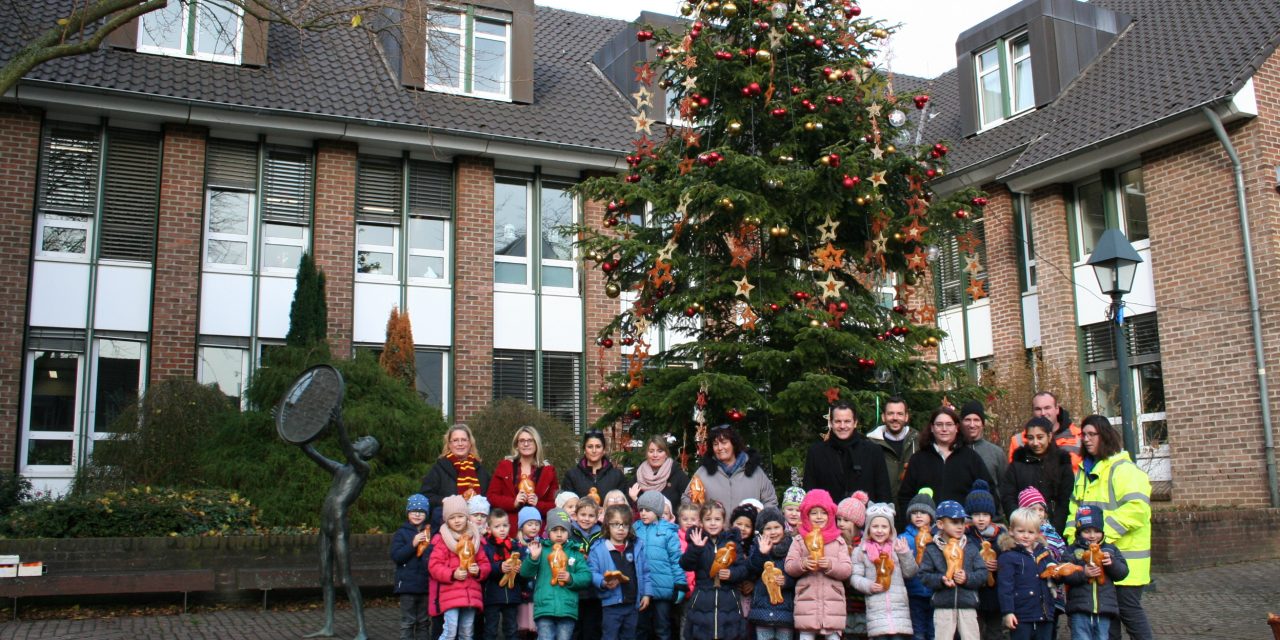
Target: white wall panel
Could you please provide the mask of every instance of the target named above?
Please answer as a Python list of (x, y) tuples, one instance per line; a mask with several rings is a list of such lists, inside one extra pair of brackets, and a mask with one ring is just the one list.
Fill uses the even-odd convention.
[(284, 339), (288, 332), (290, 320), (290, 312), (296, 286), (296, 278), (264, 276), (259, 279), (257, 330), (259, 338)]
[(73, 328), (84, 329), (87, 317), (89, 264), (46, 261), (37, 260), (33, 264), (30, 316), (30, 326)]
[(249, 337), (253, 315), (251, 299), (252, 295), (252, 276), (248, 275), (219, 273), (203, 273), (202, 278), (200, 300), (200, 334)]
[(386, 338), (386, 326), (391, 310), (400, 304), (400, 286), (395, 284), (382, 284), (356, 281), (354, 289), (354, 341), (361, 343), (384, 343)]
[(939, 313), (937, 320), (938, 327), (947, 334), (939, 342), (939, 358), (941, 362), (946, 363), (964, 361), (963, 327), (960, 307), (956, 306), (954, 309)]
[(1040, 321), (1038, 303), (1038, 294), (1030, 294), (1022, 296), (1022, 311), (1024, 344), (1025, 348), (1032, 348), (1041, 346)]
[(583, 348), (583, 314), (582, 299), (575, 296), (542, 296), (542, 350), (547, 351), (580, 353)]
[(415, 344), (425, 346), (451, 347), (453, 327), (452, 290), (447, 288), (410, 286), (407, 293), (407, 304), (413, 330)]
[(535, 302), (533, 293), (522, 293), (494, 291), (494, 347), (500, 349), (535, 350)]
[[(1085, 265), (1078, 265), (1074, 269), (1079, 327), (1106, 321), (1107, 308), (1110, 303), (1110, 297), (1101, 293), (1092, 267)], [(1131, 316), (1156, 311), (1150, 249), (1142, 248), (1137, 251), (1144, 261), (1138, 267), (1132, 291), (1123, 298), (1127, 304), (1126, 315)]]
[(98, 271), (95, 311), (95, 325), (96, 329), (146, 332), (150, 329), (151, 279), (151, 269), (147, 267), (100, 265)]
[(969, 358), (981, 358), (993, 355), (993, 344), (990, 303), (989, 299), (969, 305), (967, 312), (967, 327), (969, 335)]

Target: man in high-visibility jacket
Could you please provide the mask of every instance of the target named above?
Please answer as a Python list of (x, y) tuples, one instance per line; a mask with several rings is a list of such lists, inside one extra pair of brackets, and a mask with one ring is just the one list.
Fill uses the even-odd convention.
[[(1057, 426), (1053, 436), (1055, 444), (1070, 455), (1073, 474), (1078, 473), (1082, 458), (1081, 449), (1080, 429), (1071, 422), (1068, 412), (1058, 404), (1058, 399), (1052, 392), (1040, 391), (1033, 396), (1032, 403), (1033, 417), (1044, 417)], [(1024, 431), (1017, 431), (1011, 438), (1008, 450), (1009, 461), (1012, 462), (1014, 453), (1025, 444)]]
[[(1153, 638), (1153, 632), (1141, 603), (1142, 588), (1150, 582), (1151, 548), (1151, 486), (1147, 474), (1138, 467), (1123, 449), (1121, 436), (1104, 416), (1091, 416), (1084, 421), (1081, 431), (1085, 452), (1081, 470), (1076, 477), (1070, 508), (1073, 515), (1081, 506), (1090, 505), (1103, 511), (1103, 532), (1105, 541), (1114, 544), (1128, 563), (1129, 575), (1116, 583), (1120, 617), (1131, 638), (1142, 640)], [(1075, 538), (1075, 522), (1073, 517), (1062, 534), (1069, 543)], [(1120, 624), (1112, 624), (1109, 636), (1115, 640), (1120, 640)]]

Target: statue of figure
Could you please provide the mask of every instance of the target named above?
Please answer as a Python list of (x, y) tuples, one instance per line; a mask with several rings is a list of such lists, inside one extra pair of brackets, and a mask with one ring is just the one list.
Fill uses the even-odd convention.
[[(333, 637), (335, 598), (335, 587), (339, 584), (344, 585), (356, 619), (358, 632), (354, 640), (367, 640), (361, 594), (351, 575), (349, 542), (350, 532), (348, 513), (350, 507), (359, 497), (366, 483), (371, 469), (369, 462), (380, 451), (380, 444), (376, 438), (366, 435), (351, 443), (340, 415), (334, 415), (339, 438), (347, 463), (343, 464), (327, 458), (318, 452), (311, 443), (301, 444), (302, 451), (333, 477), (331, 487), (322, 507), (319, 544), (322, 589), (325, 608), (325, 622), (320, 630), (304, 637)], [(334, 572), (335, 564), (337, 568), (336, 582)]]

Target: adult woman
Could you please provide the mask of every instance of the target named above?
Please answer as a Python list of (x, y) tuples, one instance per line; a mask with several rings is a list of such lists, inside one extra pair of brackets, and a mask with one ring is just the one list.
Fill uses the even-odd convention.
[(646, 451), (646, 460), (635, 468), (635, 479), (628, 492), (633, 503), (638, 501), (640, 495), (646, 491), (659, 491), (670, 501), (673, 510), (679, 505), (690, 478), (679, 466), (675, 465), (665, 436), (655, 435), (648, 440)]
[(427, 497), (432, 508), (431, 520), (434, 530), (439, 530), (441, 523), (443, 498), (453, 495), (461, 495), (469, 499), (473, 495), (482, 495), (486, 493), (490, 483), (490, 476), (479, 460), (472, 431), (466, 424), (456, 423), (444, 433), (442, 452), (439, 458), (423, 479), (420, 492)]
[(993, 482), (981, 457), (968, 445), (967, 438), (959, 433), (959, 419), (955, 411), (947, 407), (941, 407), (930, 413), (928, 425), (920, 432), (916, 453), (911, 456), (898, 494), (898, 513), (905, 514), (908, 503), (924, 487), (932, 488), (935, 501), (953, 500), (963, 504), (976, 479), (983, 479), (992, 487)]
[[(555, 468), (543, 459), (543, 449), (541, 437), (535, 428), (526, 425), (518, 428), (513, 435), (510, 455), (499, 462), (492, 478), (487, 495), (492, 507), (500, 508), (508, 513), (513, 531), (518, 531), (518, 511), (524, 506), (533, 505), (544, 518), (549, 510), (555, 507), (555, 496), (560, 488)], [(533, 491), (528, 488), (526, 480), (532, 482)]]
[[(1150, 582), (1151, 542), (1150, 480), (1123, 449), (1121, 437), (1105, 416), (1091, 415), (1084, 420), (1081, 427), (1084, 455), (1072, 492), (1070, 511), (1073, 515), (1083, 505), (1093, 505), (1102, 511), (1104, 541), (1114, 544), (1125, 558), (1129, 568), (1128, 577), (1116, 582), (1120, 618), (1131, 639), (1144, 640), (1153, 638), (1153, 631), (1141, 604), (1142, 588)], [(1062, 534), (1070, 542), (1075, 536), (1074, 517)], [(1110, 637), (1119, 639), (1120, 625), (1112, 624)]]
[(604, 435), (601, 431), (589, 431), (583, 435), (582, 445), (583, 455), (578, 464), (565, 472), (561, 483), (563, 490), (572, 492), (581, 497), (593, 495), (598, 504), (603, 504), (604, 497), (610, 490), (626, 490), (627, 480), (621, 470), (614, 465), (605, 453), (606, 449)]
[[(778, 506), (776, 490), (767, 473), (760, 466), (761, 461), (757, 452), (746, 447), (741, 436), (732, 426), (725, 424), (713, 428), (710, 433), (711, 445), (700, 466), (696, 469), (695, 478), (699, 479), (705, 488), (705, 501), (718, 501), (730, 511), (744, 500), (750, 498), (759, 500), (764, 506)], [(690, 494), (687, 487), (684, 495)]]
[(1012, 462), (1008, 466), (1001, 482), (999, 494), (1007, 515), (1017, 508), (1019, 493), (1028, 486), (1034, 486), (1046, 498), (1049, 521), (1059, 533), (1063, 531), (1067, 520), (1073, 482), (1072, 469), (1070, 455), (1058, 447), (1053, 437), (1054, 425), (1046, 417), (1035, 417), (1026, 423), (1023, 430), (1024, 445), (1014, 451)]

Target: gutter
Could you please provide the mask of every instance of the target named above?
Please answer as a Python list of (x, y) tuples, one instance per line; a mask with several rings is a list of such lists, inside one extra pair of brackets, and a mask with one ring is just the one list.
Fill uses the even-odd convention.
[(1248, 289), (1255, 362), (1260, 395), (1260, 406), (1264, 432), (1265, 455), (1271, 508), (1280, 507), (1280, 484), (1278, 484), (1274, 441), (1269, 403), (1269, 394), (1261, 328), (1260, 308), (1250, 230), (1243, 169), (1240, 159), (1223, 125), (1222, 118), (1212, 109), (1204, 105), (1202, 111), (1231, 161), (1242, 240), (1244, 250), (1245, 270)]

